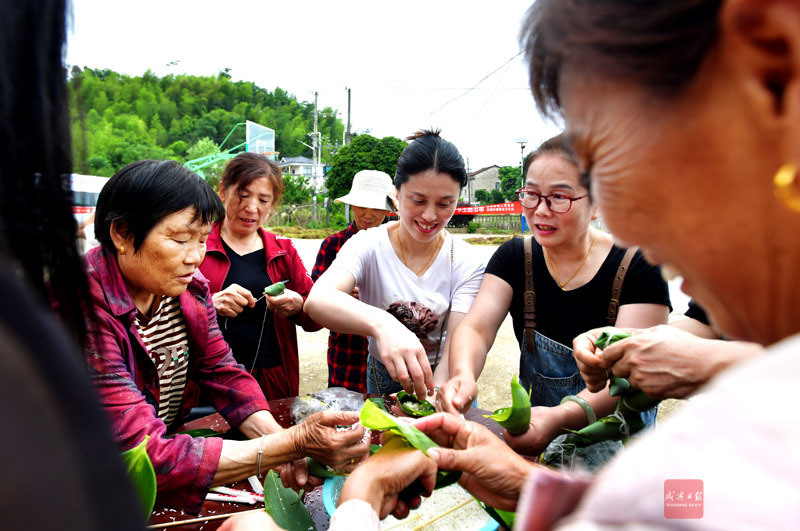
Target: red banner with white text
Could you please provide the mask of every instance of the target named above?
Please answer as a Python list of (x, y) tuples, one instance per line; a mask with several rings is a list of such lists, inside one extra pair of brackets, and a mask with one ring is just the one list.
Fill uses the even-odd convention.
[(521, 214), (523, 213), (521, 205), (518, 201), (497, 204), (485, 205), (481, 206), (463, 207), (456, 208), (455, 215), (498, 215)]

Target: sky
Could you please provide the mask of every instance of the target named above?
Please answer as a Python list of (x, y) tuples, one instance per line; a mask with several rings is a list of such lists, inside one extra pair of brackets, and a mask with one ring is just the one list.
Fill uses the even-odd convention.
[(501, 0), (493, 2), (469, 0), (406, 0), (399, 2), (348, 0), (229, 0), (225, 1), (141, 0), (136, 2), (73, 0), (66, 61), (71, 66), (106, 68), (135, 77), (149, 69), (160, 76), (171, 74), (214, 75), (228, 67), (233, 80), (250, 81), (271, 91), (280, 86), (302, 101), (312, 102), (317, 91), (319, 109), (330, 107), (338, 111), (344, 124), (347, 117), (347, 88), (351, 88), (351, 122), (354, 132), (403, 138), (420, 129), (435, 127), (462, 152), (470, 171), (493, 165), (520, 165), (522, 151), (518, 140), (525, 139), (525, 154), (559, 131), (559, 126), (541, 117), (535, 109), (518, 40), (519, 26), (531, 0)]

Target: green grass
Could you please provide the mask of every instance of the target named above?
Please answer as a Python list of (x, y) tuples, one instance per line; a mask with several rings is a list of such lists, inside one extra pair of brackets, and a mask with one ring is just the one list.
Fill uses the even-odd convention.
[(465, 238), (465, 241), (473, 245), (500, 245), (506, 241), (512, 238), (512, 236), (492, 236), (490, 237), (481, 237)]
[(290, 238), (301, 239), (323, 239), (330, 235), (339, 231), (341, 229), (329, 228), (324, 228), (312, 229), (293, 226), (276, 226), (264, 229), (270, 232)]

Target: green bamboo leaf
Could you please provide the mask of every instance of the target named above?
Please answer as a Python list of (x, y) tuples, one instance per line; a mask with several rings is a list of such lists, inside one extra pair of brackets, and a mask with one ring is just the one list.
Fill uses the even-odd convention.
[(625, 378), (619, 377), (613, 377), (610, 384), (609, 389), (609, 396), (621, 396), (627, 393), (631, 388), (629, 381)]
[(188, 435), (192, 437), (222, 437), (224, 434), (208, 428), (198, 428), (196, 429), (188, 430), (180, 432), (167, 436), (167, 438), (171, 438), (175, 436), (175, 435), (184, 434)]
[[(363, 426), (373, 430), (388, 431), (402, 438), (410, 445), (428, 455), (427, 450), (431, 448), (436, 448), (440, 446), (417, 428), (408, 423), (393, 416), (370, 401), (366, 401), (360, 412), (360, 421)], [(452, 484), (460, 478), (462, 471), (448, 471), (441, 470), (437, 471), (436, 489)]]
[(372, 402), (379, 408), (384, 411), (388, 412), (385, 406), (383, 398), (379, 397), (372, 397), (367, 399), (367, 400)]
[(277, 282), (267, 287), (263, 290), (266, 295), (273, 296), (281, 295), (285, 289), (285, 284), (282, 282)]
[(599, 348), (604, 349), (618, 341), (625, 338), (630, 337), (630, 334), (623, 332), (617, 332), (611, 333), (604, 330), (595, 342), (594, 345)]
[(530, 396), (530, 392), (526, 392), (517, 379), (516, 375), (513, 375), (511, 382), (512, 406), (498, 409), (489, 415), (483, 415), (484, 417), (493, 419), (506, 429), (513, 435), (518, 435), (528, 430), (530, 426), (531, 407)]
[(154, 506), (157, 492), (157, 486), (156, 477), (152, 463), (147, 453), (146, 446), (150, 436), (146, 435), (143, 441), (133, 448), (122, 453), (121, 456), (126, 467), (127, 473), (132, 483), (143, 510), (146, 518), (149, 518)]
[(313, 458), (308, 457), (307, 462), (308, 470), (310, 474), (320, 478), (331, 478), (339, 476), (345, 474), (338, 474), (329, 467), (325, 465)]
[(476, 500), (481, 507), (496, 521), (503, 530), (507, 531), (511, 531), (514, 525), (516, 513), (494, 508), (481, 501), (476, 498)]
[(408, 415), (414, 417), (421, 417), (431, 415), (436, 411), (434, 406), (427, 400), (419, 400), (416, 396), (408, 394), (404, 391), (397, 392), (397, 401), (401, 410)]
[(435, 442), (417, 428), (392, 416), (379, 408), (372, 402), (366, 401), (360, 412), (360, 421), (363, 426), (374, 430), (385, 431), (389, 431), (404, 438), (410, 445), (420, 450), (427, 455), (427, 450), (438, 446)]
[(264, 481), (264, 497), (265, 509), (275, 521), (280, 528), (290, 531), (316, 531), (316, 527), (310, 514), (302, 502), (302, 496), (291, 489), (283, 486), (279, 476), (274, 470), (270, 470)]

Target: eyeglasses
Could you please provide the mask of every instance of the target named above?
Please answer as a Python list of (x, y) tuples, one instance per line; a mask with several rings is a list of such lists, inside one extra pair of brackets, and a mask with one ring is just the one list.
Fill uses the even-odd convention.
[(588, 194), (574, 198), (569, 197), (563, 194), (558, 193), (546, 195), (542, 195), (532, 191), (528, 191), (523, 187), (516, 191), (520, 203), (526, 208), (536, 208), (543, 198), (547, 206), (552, 212), (559, 213), (565, 213), (569, 211), (573, 202), (584, 198), (588, 197)]

